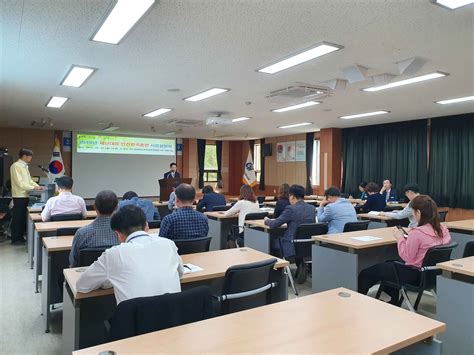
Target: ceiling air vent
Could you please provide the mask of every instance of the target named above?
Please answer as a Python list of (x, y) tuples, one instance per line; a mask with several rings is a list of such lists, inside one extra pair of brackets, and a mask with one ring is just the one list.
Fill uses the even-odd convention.
[(270, 92), (270, 93), (267, 97), (268, 100), (275, 102), (302, 101), (312, 100), (316, 99), (320, 99), (328, 96), (330, 92), (330, 89), (326, 87), (320, 87), (311, 85), (303, 84), (297, 84), (297, 85), (286, 87), (286, 88)]

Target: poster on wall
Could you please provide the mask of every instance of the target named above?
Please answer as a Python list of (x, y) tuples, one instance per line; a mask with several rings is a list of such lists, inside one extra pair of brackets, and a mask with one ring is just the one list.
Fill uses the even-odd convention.
[(301, 141), (296, 141), (296, 161), (306, 161), (306, 141), (304, 140), (299, 140)]
[(285, 157), (287, 162), (294, 162), (296, 158), (296, 142), (294, 141), (292, 142), (287, 142), (286, 145), (286, 152)]
[(284, 162), (285, 160), (286, 147), (286, 143), (277, 143), (276, 147), (277, 153), (277, 162)]

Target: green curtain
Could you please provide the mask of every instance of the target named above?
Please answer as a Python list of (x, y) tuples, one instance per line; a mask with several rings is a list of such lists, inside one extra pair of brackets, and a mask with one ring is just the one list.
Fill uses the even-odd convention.
[(403, 122), (343, 129), (343, 191), (358, 197), (358, 184), (362, 181), (382, 183), (383, 179), (390, 178), (394, 187), (401, 193), (404, 185), (409, 182), (414, 182), (419, 184), (422, 191), (426, 191), (427, 185), (427, 119)]
[(428, 191), (439, 206), (457, 208), (474, 209), (474, 113), (462, 115), (431, 119), (431, 128), (430, 159), (428, 185)]

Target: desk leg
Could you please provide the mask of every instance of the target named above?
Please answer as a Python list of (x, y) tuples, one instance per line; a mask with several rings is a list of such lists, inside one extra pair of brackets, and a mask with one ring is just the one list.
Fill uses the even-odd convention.
[(65, 354), (71, 354), (75, 350), (79, 349), (79, 331), (80, 311), (79, 304), (77, 305), (74, 304), (74, 298), (70, 289), (65, 281), (63, 288), (63, 309), (62, 332), (62, 342), (63, 340), (62, 353)]
[(260, 251), (264, 253), (270, 254), (270, 234), (264, 231), (246, 226), (244, 228), (244, 246)]
[(416, 343), (392, 353), (390, 354), (397, 355), (414, 355), (412, 354), (421, 355), (440, 355), (442, 347), (444, 350), (444, 344), (436, 339), (428, 339), (424, 341)]
[(462, 258), (463, 253), (465, 248), (465, 245), (470, 241), (474, 241), (474, 235), (472, 234), (467, 234), (456, 232), (450, 232), (453, 241), (457, 242), (458, 246), (453, 250), (451, 258), (453, 259), (457, 259)]
[(439, 337), (443, 342), (443, 354), (474, 354), (474, 342), (473, 338), (474, 332), (474, 284), (453, 279), (448, 278), (441, 275), (437, 277), (437, 317), (439, 321), (447, 324), (446, 332), (440, 334)]
[(31, 270), (33, 267), (33, 251), (34, 231), (34, 223), (28, 213), (27, 232), (27, 242), (28, 262)]
[(35, 293), (39, 293), (39, 276), (41, 272), (41, 266), (43, 265), (40, 265), (41, 259), (40, 240), (40, 236), (39, 234), (36, 230), (34, 233), (34, 259), (35, 279)]
[(45, 332), (49, 333), (50, 308), (50, 301), (51, 267), (51, 258), (48, 254), (47, 250), (44, 246), (42, 252), (43, 254), (42, 259), (43, 267), (42, 290), (42, 312), (45, 328)]

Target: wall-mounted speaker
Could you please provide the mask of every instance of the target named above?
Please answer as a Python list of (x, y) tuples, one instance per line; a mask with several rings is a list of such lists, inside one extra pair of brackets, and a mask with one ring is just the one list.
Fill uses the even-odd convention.
[(267, 157), (268, 156), (272, 156), (272, 144), (270, 143), (266, 143), (265, 145), (264, 143), (263, 150), (263, 156)]

